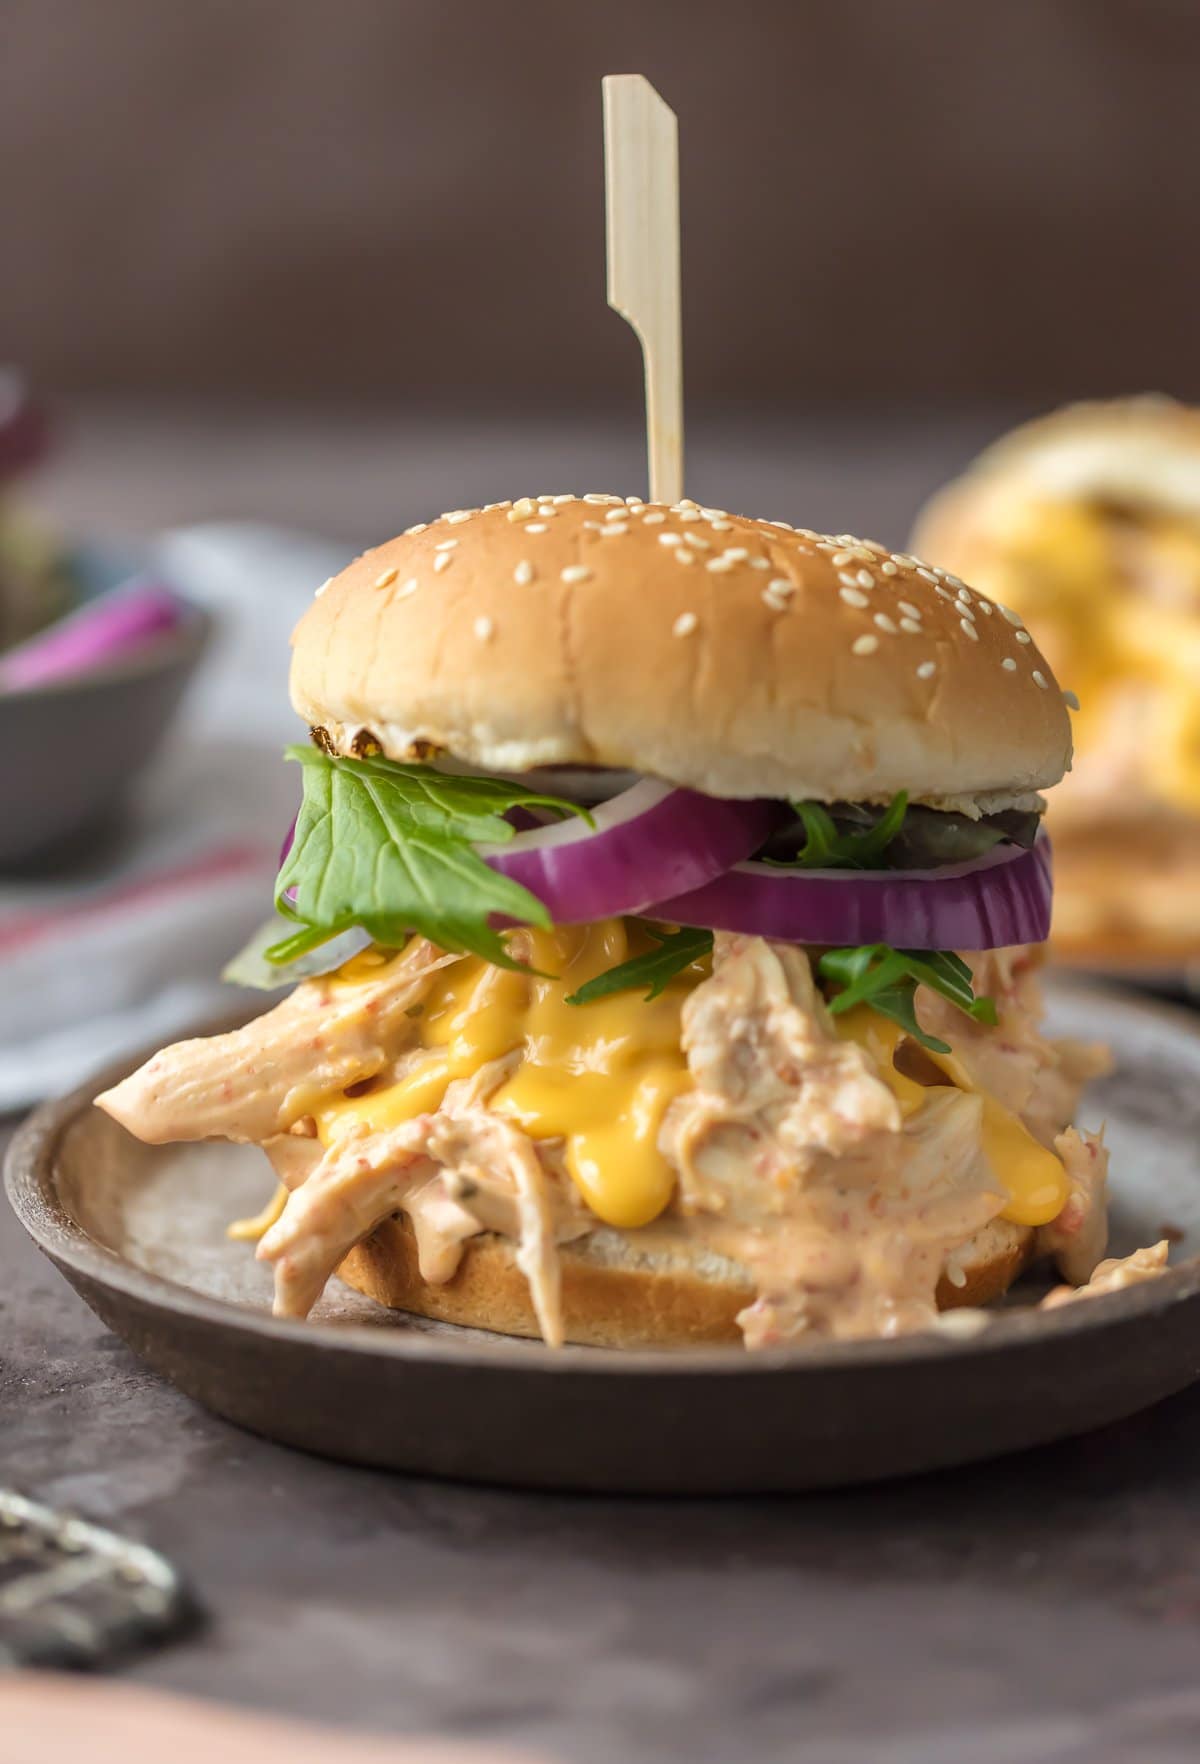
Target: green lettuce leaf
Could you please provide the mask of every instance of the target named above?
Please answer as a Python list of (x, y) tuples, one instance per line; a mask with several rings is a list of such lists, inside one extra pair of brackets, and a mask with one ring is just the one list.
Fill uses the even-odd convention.
[(356, 925), (381, 944), (399, 947), (410, 932), (420, 933), (452, 953), (474, 953), (499, 966), (517, 967), (490, 921), (495, 914), (522, 924), (549, 926), (548, 910), (528, 889), (490, 869), (474, 848), (477, 844), (507, 842), (516, 831), (503, 815), (510, 808), (529, 807), (592, 818), (576, 805), (499, 779), (452, 776), (422, 765), (403, 765), (381, 758), (350, 759), (327, 754), (311, 747), (291, 747), (286, 755), (303, 767), (304, 791), (293, 844), (276, 880), (276, 910), (298, 930), (266, 951), (268, 961), (287, 962)]

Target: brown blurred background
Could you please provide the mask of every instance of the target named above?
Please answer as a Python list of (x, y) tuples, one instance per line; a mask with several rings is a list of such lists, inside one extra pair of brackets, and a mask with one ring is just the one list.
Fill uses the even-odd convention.
[(1028, 403), (1150, 386), (1200, 394), (1200, 241), (1194, 188), (1200, 153), (1200, 7), (1192, 0), (376, 0), (5, 0), (0, 12), (0, 159), (7, 170), (0, 309), (4, 342), (53, 391), (453, 403), (481, 411), (626, 404), (637, 397), (635, 344), (604, 306), (599, 77), (606, 71), (644, 70), (679, 112), (683, 174), (687, 379), (691, 407), (1000, 398)]

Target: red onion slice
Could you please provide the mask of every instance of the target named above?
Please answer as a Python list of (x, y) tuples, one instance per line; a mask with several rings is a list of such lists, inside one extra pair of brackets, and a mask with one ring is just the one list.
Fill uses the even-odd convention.
[(493, 868), (529, 889), (543, 903), (556, 923), (575, 923), (642, 912), (654, 902), (700, 889), (763, 844), (776, 814), (768, 803), (720, 799), (646, 779), (604, 802), (593, 810), (594, 826), (576, 817), (518, 834), (510, 843), (480, 846), (479, 853)]
[(926, 872), (902, 871), (790, 870), (759, 863), (742, 863), (690, 894), (662, 900), (651, 915), (667, 922), (763, 936), (780, 941), (836, 947), (884, 943), (903, 949), (970, 951), (1044, 942), (1051, 926), (1052, 857), (1049, 839), (1043, 832), (1031, 849), (1003, 846), (967, 863)]

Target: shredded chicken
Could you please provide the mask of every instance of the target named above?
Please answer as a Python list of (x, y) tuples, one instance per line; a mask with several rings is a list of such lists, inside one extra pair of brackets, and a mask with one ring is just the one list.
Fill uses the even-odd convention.
[(867, 1050), (837, 1038), (802, 950), (749, 937), (719, 937), (712, 978), (693, 992), (684, 1009), (684, 1044), (696, 1089), (675, 1102), (664, 1124), (663, 1148), (679, 1169), (681, 1193), (713, 1247), (752, 1270), (759, 1297), (739, 1318), (749, 1346), (771, 1345), (811, 1332), (847, 1337), (889, 1335), (928, 1324), (936, 1314), (935, 1290), (948, 1254), (1002, 1209), (1005, 1196), (980, 1153), (980, 1098), (943, 1089), (906, 1124)]
[(1072, 1121), (1085, 1083), (1111, 1070), (1111, 1057), (1105, 1047), (1066, 1039), (1052, 1040), (1042, 1034), (1043, 1006), (1036, 953), (1023, 947), (970, 954), (976, 995), (993, 997), (997, 1007), (996, 1025), (974, 1022), (947, 1000), (925, 987), (918, 990), (918, 1016), (923, 1029), (949, 1042), (970, 1079), (1018, 1117), (1047, 1148)]
[(1037, 1230), (1037, 1253), (1052, 1255), (1063, 1278), (1079, 1286), (1090, 1279), (1107, 1245), (1107, 1186), (1108, 1152), (1102, 1136), (1068, 1128), (1055, 1139), (1055, 1148), (1064, 1165), (1069, 1183), (1068, 1197), (1057, 1218)]
[[(953, 1087), (934, 1066), (920, 1076), (928, 1098), (904, 1115), (879, 1063), (888, 1054), (837, 1034), (803, 949), (753, 937), (717, 935), (711, 978), (698, 983), (683, 1006), (682, 1035), (691, 1083), (667, 1109), (658, 1145), (678, 1180), (669, 1213), (753, 1276), (758, 1295), (739, 1318), (750, 1346), (814, 1336), (886, 1336), (934, 1322), (938, 1281), (970, 1239), (1005, 1206), (1004, 1185), (983, 1152), (981, 1097)], [(567, 1173), (563, 1140), (534, 1140), (490, 1102), (525, 1057), (519, 1048), (448, 1084), (438, 1107), (396, 1127), (371, 1129), (352, 1111), (318, 1115), (331, 1096), (356, 1086), (391, 1086), (431, 1056), (420, 1043), (418, 1011), (438, 970), (456, 959), (416, 939), (403, 955), (350, 984), (329, 977), (301, 984), (283, 1004), (233, 1034), (169, 1047), (97, 1101), (119, 1121), (149, 1143), (217, 1136), (260, 1143), (288, 1194), (279, 1218), (262, 1233), (258, 1254), (274, 1268), (278, 1314), (305, 1316), (348, 1251), (391, 1215), (406, 1214), (415, 1235), (420, 1273), (431, 1284), (451, 1279), (471, 1237), (493, 1231), (512, 1241), (546, 1341), (563, 1339), (558, 1247), (596, 1224)], [(982, 1027), (922, 988), (917, 1007), (924, 1026), (949, 1040), (969, 1079), (1017, 1114), (1066, 1166), (1071, 1192), (1061, 1215), (1038, 1236), (1071, 1282), (1087, 1281), (1104, 1247), (1106, 1161), (1102, 1141), (1069, 1127), (1079, 1088), (1105, 1061), (1095, 1050), (1043, 1038), (1035, 968), (1028, 951), (1002, 951), (973, 959), (978, 987), (998, 999), (999, 1027)], [(518, 932), (513, 954), (529, 956)]]
[(287, 1131), (321, 1099), (378, 1073), (415, 1034), (407, 1014), (420, 999), (432, 973), (455, 959), (424, 939), (415, 939), (401, 958), (381, 969), (379, 978), (348, 986), (329, 976), (303, 984), (271, 1011), (232, 1033), (180, 1043), (161, 1051), (124, 1081), (96, 1099), (99, 1105), (148, 1144), (219, 1137), (238, 1142), (262, 1142)]
[(1164, 1238), (1153, 1245), (1140, 1248), (1124, 1258), (1115, 1258), (1100, 1262), (1088, 1281), (1080, 1286), (1065, 1285), (1054, 1288), (1042, 1301), (1042, 1308), (1051, 1309), (1079, 1300), (1100, 1297), (1155, 1278), (1166, 1272), (1169, 1249), (1169, 1242)]
[(495, 1115), (477, 1111), (458, 1115), (425, 1115), (379, 1134), (362, 1129), (341, 1135), (305, 1182), (290, 1194), (282, 1215), (261, 1240), (257, 1255), (275, 1266), (277, 1314), (305, 1316), (348, 1251), (387, 1217), (405, 1208), (414, 1187), (420, 1185), (427, 1196), (422, 1219), (427, 1242), (432, 1219), (428, 1191), (437, 1170), (458, 1179), (457, 1189), (443, 1185), (439, 1198), (456, 1208), (449, 1228), (460, 1244), (483, 1227), (465, 1202), (480, 1183), (506, 1179), (515, 1198), (517, 1261), (527, 1280), (544, 1339), (553, 1345), (562, 1341), (558, 1261), (555, 1249), (555, 1222), (543, 1172), (529, 1138)]

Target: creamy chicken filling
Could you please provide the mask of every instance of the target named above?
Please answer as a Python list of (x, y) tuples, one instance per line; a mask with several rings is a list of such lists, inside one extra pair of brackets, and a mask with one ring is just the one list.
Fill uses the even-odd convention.
[[(1085, 1281), (1104, 1250), (1106, 1152), (1099, 1140), (1069, 1127), (1082, 1083), (1105, 1063), (1093, 1050), (1043, 1039), (1034, 965), (1025, 951), (974, 957), (978, 986), (998, 1000), (998, 1027), (978, 1026), (933, 994), (918, 993), (921, 1026), (946, 1039), (974, 1089), (959, 1088), (934, 1068), (906, 1088), (896, 1075), (904, 1061), (920, 1072), (923, 1055), (913, 1042), (840, 1034), (824, 1005), (805, 950), (752, 937), (717, 935), (711, 977), (698, 980), (683, 1003), (681, 1039), (690, 1081), (665, 1109), (658, 1145), (676, 1180), (666, 1215), (747, 1270), (758, 1294), (739, 1319), (749, 1346), (813, 1336), (884, 1336), (927, 1326), (937, 1314), (937, 1283), (963, 1246), (1007, 1206), (1004, 1173), (989, 1159), (984, 1092), (1004, 1103), (1042, 1145), (1055, 1148), (1067, 1172), (1067, 1203), (1040, 1238), (1070, 1281)], [(321, 1140), (314, 1117), (328, 1097), (421, 1073), (420, 1014), (439, 973), (458, 960), (415, 938), (400, 957), (349, 985), (330, 976), (303, 983), (281, 1005), (239, 1031), (166, 1049), (98, 1101), (137, 1136), (151, 1143), (218, 1137), (261, 1144), (288, 1194), (257, 1252), (274, 1270), (277, 1313), (305, 1316), (346, 1254), (388, 1217), (405, 1214), (413, 1226), (422, 1278), (436, 1284), (452, 1277), (471, 1238), (493, 1232), (513, 1241), (542, 1334), (551, 1344), (563, 1340), (558, 1247), (597, 1225), (569, 1173), (561, 1140), (538, 1138), (488, 1105), (525, 1057), (519, 1047), (447, 1086), (435, 1106), (378, 1131), (350, 1113)]]

